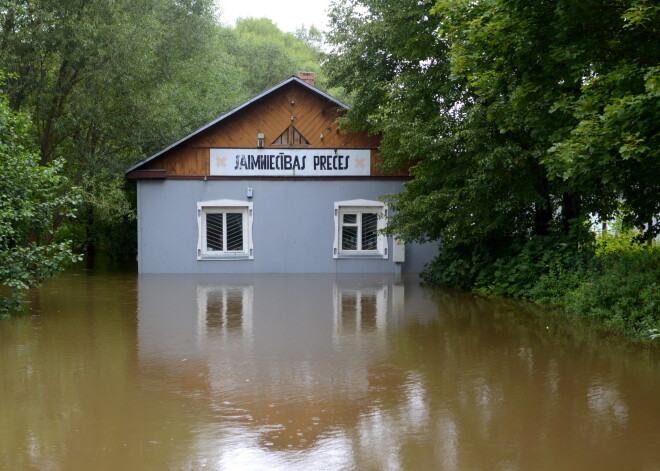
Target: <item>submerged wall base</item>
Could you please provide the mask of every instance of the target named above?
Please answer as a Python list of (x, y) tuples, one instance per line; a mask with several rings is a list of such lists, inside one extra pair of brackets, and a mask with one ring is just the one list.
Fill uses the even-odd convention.
[[(333, 258), (334, 220), (334, 202), (356, 199), (377, 200), (381, 195), (400, 192), (403, 181), (391, 180), (211, 180), (165, 180), (138, 180), (138, 264), (140, 273), (395, 273), (395, 264), (392, 258), (392, 239), (388, 238), (388, 258)], [(198, 227), (197, 222), (197, 202), (223, 199), (253, 202), (253, 234), (254, 256), (253, 260), (197, 260)], [(437, 244), (406, 244), (406, 261), (402, 267), (404, 273), (418, 273), (437, 253)], [(247, 198), (247, 188), (252, 188), (253, 198)]]

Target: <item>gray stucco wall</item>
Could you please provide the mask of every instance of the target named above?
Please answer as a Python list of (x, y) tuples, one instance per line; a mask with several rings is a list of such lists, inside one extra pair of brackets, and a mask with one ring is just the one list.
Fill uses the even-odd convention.
[[(380, 195), (401, 191), (402, 181), (366, 180), (359, 181), (339, 180), (254, 180), (209, 181), (189, 180), (138, 180), (138, 263), (140, 273), (393, 273), (395, 267), (392, 257), (392, 239), (388, 237), (389, 259), (333, 259), (334, 221), (334, 202), (356, 199), (376, 200)], [(252, 202), (254, 211), (253, 234), (254, 260), (196, 260), (198, 232), (196, 210), (198, 201), (228, 199)], [(437, 253), (437, 244), (407, 244), (403, 273), (418, 273)], [(253, 198), (247, 199), (246, 193), (248, 187), (253, 188)]]

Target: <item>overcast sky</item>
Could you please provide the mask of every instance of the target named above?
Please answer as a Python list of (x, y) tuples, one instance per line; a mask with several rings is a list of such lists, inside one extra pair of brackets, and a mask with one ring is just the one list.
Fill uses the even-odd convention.
[(331, 0), (215, 0), (221, 11), (221, 21), (226, 24), (233, 25), (238, 17), (263, 17), (270, 18), (282, 30), (288, 32), (294, 32), (296, 28), (304, 24), (308, 26), (314, 25), (322, 30), (326, 30), (327, 16), (326, 12)]

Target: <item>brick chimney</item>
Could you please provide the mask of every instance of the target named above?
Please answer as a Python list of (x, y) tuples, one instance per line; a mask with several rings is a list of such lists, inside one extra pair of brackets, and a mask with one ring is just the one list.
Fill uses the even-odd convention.
[(307, 83), (312, 86), (315, 86), (315, 73), (311, 72), (299, 72), (298, 74), (298, 78), (299, 78)]

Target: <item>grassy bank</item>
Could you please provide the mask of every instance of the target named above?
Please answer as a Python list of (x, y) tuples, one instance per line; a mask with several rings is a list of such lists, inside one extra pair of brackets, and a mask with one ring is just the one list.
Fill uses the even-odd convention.
[(649, 247), (620, 253), (612, 253), (596, 255), (588, 263), (556, 267), (540, 277), (537, 283), (530, 287), (526, 297), (539, 303), (560, 305), (572, 314), (602, 321), (609, 328), (635, 337), (652, 337), (660, 328), (660, 247)]
[[(489, 263), (479, 260), (471, 265), (472, 272), (470, 279), (463, 278), (462, 286), (485, 296), (504, 296), (534, 301), (540, 304), (562, 306), (569, 314), (600, 322), (614, 333), (635, 337), (660, 340), (660, 258), (660, 246), (637, 243), (633, 237), (624, 235), (608, 235), (582, 247), (576, 252), (551, 243), (535, 240), (522, 245), (516, 253), (497, 258)], [(447, 255), (439, 257), (424, 275), (425, 279), (432, 284), (456, 284), (457, 259)]]

